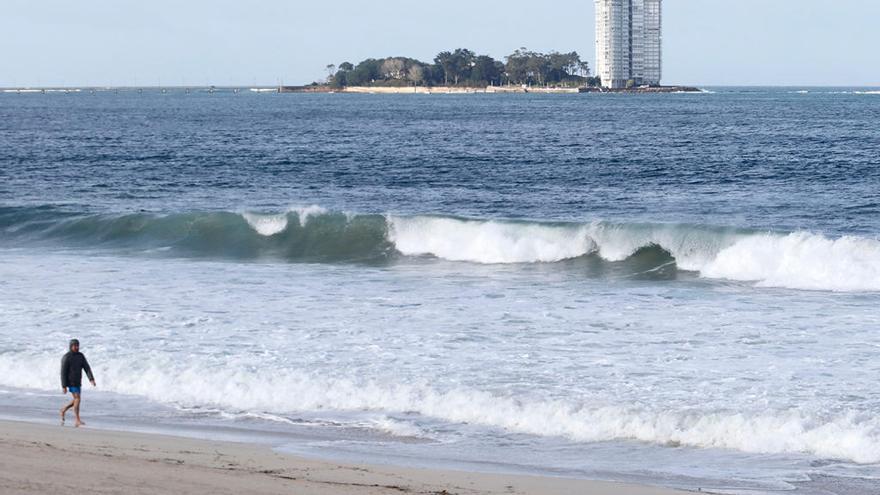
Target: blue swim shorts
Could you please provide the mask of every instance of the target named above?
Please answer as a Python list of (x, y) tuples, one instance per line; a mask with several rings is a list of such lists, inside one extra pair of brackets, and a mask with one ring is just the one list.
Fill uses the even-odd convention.
[(68, 391), (72, 394), (80, 394), (81, 392), (81, 387), (68, 387)]

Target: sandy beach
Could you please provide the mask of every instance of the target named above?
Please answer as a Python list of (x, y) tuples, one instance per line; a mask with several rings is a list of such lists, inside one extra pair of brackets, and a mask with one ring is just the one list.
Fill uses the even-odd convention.
[(685, 493), (671, 490), (605, 482), (361, 465), (350, 465), (306, 459), (280, 454), (260, 445), (205, 441), (168, 436), (2, 421), (0, 425), (0, 491), (5, 494), (79, 493), (114, 494), (149, 494), (164, 493), (187, 494), (267, 494), (288, 493), (321, 495), (330, 494), (513, 494), (672, 495)]

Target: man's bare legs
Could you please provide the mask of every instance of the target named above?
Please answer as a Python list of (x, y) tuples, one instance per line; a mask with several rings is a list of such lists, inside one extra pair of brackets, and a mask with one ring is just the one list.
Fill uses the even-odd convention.
[(75, 419), (76, 421), (75, 426), (77, 427), (86, 425), (81, 419), (80, 416), (80, 407), (81, 395), (78, 393), (72, 393), (73, 400), (61, 410), (61, 421), (63, 426), (65, 419), (66, 413), (72, 408), (74, 409)]
[(75, 425), (77, 427), (86, 425), (81, 419), (80, 416), (80, 412), (81, 394), (77, 393), (78, 394), (74, 394), (74, 411), (76, 420)]
[(65, 406), (60, 410), (61, 418), (61, 425), (64, 426), (66, 418), (66, 414), (70, 409), (74, 407), (75, 403), (75, 397), (70, 403)]

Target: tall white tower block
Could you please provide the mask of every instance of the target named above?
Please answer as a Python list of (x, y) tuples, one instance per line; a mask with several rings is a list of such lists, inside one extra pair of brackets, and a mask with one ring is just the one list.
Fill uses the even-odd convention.
[(662, 72), (662, 17), (661, 0), (596, 0), (596, 72), (605, 87), (620, 88), (626, 87), (630, 80), (637, 85), (659, 85)]

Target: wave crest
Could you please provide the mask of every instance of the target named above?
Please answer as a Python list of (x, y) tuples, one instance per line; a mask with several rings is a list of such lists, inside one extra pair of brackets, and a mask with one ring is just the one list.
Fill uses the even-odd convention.
[(242, 216), (255, 231), (261, 235), (266, 236), (270, 236), (278, 234), (286, 230), (288, 225), (288, 219), (286, 214), (276, 215), (264, 215), (252, 213), (243, 213)]
[(485, 221), (473, 221), (455, 218), (431, 217), (389, 217), (388, 238), (403, 255), (431, 255), (451, 261), (466, 261), (490, 264), (516, 263), (554, 262), (581, 257), (595, 250), (595, 245), (591, 240), (585, 227), (574, 225), (558, 225)]

